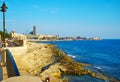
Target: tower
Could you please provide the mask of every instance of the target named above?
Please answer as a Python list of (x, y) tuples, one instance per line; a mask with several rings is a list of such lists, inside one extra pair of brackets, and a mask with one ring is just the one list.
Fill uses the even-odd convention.
[(38, 34), (36, 32), (36, 26), (33, 26), (33, 35), (34, 35)]

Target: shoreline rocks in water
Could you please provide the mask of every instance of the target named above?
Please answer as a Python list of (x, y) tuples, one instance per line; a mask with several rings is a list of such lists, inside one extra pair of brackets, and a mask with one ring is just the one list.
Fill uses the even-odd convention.
[(85, 70), (84, 67), (89, 66), (89, 64), (79, 63), (74, 61), (68, 56), (63, 52), (57, 49), (53, 51), (56, 55), (57, 53), (58, 59), (57, 57), (58, 61), (59, 59), (60, 65), (65, 66), (63, 67), (67, 69), (64, 70), (60, 69), (61, 71), (62, 72), (66, 74), (75, 75), (89, 75), (96, 78), (103, 80), (106, 80), (107, 79), (105, 75), (98, 75), (98, 74), (93, 72), (90, 70)]
[(62, 51), (58, 50), (55, 45), (49, 44), (39, 44), (35, 43), (27, 42), (27, 46), (28, 48), (26, 53), (20, 54), (19, 55), (15, 53), (12, 53), (13, 55), (19, 70), (20, 74), (23, 75), (27, 75), (36, 76), (40, 77), (44, 82), (45, 78), (49, 76), (51, 81), (52, 82), (67, 82), (67, 80), (66, 79), (62, 79), (61, 76), (63, 74), (80, 75), (91, 75), (89, 76), (94, 77), (100, 79), (105, 80), (107, 79), (105, 75), (102, 74), (100, 75), (91, 71), (92, 70), (87, 70), (83, 68), (90, 65), (88, 64), (87, 64), (75, 62), (68, 56)]

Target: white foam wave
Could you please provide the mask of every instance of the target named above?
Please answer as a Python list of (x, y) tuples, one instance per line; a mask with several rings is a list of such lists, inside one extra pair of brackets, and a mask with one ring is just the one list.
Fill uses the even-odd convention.
[(95, 66), (96, 69), (103, 69), (101, 67)]
[(76, 56), (69, 54), (67, 55), (70, 56), (72, 58), (76, 58)]

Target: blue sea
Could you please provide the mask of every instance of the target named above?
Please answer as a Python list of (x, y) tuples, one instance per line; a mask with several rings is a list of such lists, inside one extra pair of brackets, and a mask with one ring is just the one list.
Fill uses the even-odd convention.
[[(44, 43), (55, 44), (58, 48), (64, 51), (68, 56), (72, 57), (74, 61), (90, 64), (91, 64), (93, 68), (92, 69), (98, 70), (98, 71), (103, 73), (107, 76), (111, 76), (117, 79), (120, 79), (120, 39), (108, 39), (104, 40), (87, 40), (71, 41), (55, 41), (41, 42)], [(79, 76), (67, 75), (63, 75), (68, 78), (69, 78), (69, 82), (110, 82), (108, 81), (104, 81), (94, 78), (90, 77), (89, 75)]]

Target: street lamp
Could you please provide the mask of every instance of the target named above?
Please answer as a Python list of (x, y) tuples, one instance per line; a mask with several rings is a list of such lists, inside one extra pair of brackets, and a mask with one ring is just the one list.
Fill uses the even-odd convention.
[[(1, 12), (3, 12), (3, 43), (6, 43), (5, 42), (5, 14), (7, 7), (5, 3), (5, 1), (4, 1), (1, 7)], [(4, 45), (5, 45), (6, 44), (4, 44)]]

